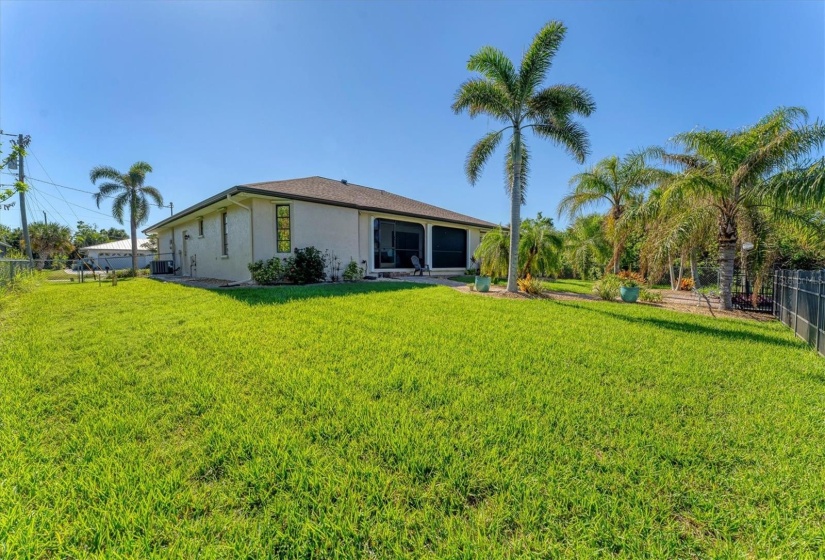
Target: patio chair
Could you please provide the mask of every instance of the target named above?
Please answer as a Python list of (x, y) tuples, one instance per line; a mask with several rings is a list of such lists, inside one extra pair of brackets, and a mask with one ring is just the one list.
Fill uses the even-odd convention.
[(411, 260), (414, 267), (413, 277), (417, 273), (421, 276), (423, 276), (423, 272), (426, 271), (428, 272), (428, 276), (431, 276), (431, 273), (429, 265), (422, 265), (418, 256), (412, 256)]

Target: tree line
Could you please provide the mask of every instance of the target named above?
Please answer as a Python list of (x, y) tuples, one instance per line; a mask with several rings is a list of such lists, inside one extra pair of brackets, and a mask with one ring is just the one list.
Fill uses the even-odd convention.
[[(468, 181), (473, 185), (499, 144), (509, 135), (505, 159), (505, 184), (511, 207), (510, 227), (487, 233), (476, 253), (485, 273), (508, 278), (508, 291), (517, 291), (517, 279), (529, 273), (570, 273), (587, 278), (631, 268), (655, 280), (687, 264), (694, 278), (700, 263), (713, 263), (719, 270), (720, 307), (732, 308), (731, 291), (737, 258), (751, 266), (759, 283), (775, 265), (825, 266), (825, 157), (814, 158), (825, 142), (825, 127), (820, 121), (810, 122), (803, 107), (779, 107), (754, 124), (738, 130), (701, 129), (675, 135), (666, 146), (655, 146), (623, 156), (609, 156), (570, 179), (570, 190), (558, 206), (558, 214), (574, 220), (564, 233), (556, 230), (549, 218), (521, 220), (520, 207), (525, 201), (531, 155), (525, 138), (528, 133), (562, 147), (581, 164), (589, 153), (589, 136), (575, 117), (588, 117), (596, 108), (591, 95), (578, 85), (542, 86), (567, 30), (562, 23), (553, 21), (539, 31), (517, 67), (501, 50), (486, 45), (470, 58), (467, 67), (478, 75), (460, 85), (453, 104), (454, 112), (487, 117), (503, 125), (480, 139), (471, 149), (464, 164)], [(602, 215), (585, 213), (598, 208), (608, 208)]]

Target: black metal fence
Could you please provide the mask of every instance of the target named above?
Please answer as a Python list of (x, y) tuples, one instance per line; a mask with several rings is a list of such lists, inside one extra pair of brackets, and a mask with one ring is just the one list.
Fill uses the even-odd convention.
[(773, 312), (776, 317), (793, 330), (795, 334), (813, 346), (821, 355), (825, 356), (825, 270), (813, 271), (791, 270), (777, 270), (774, 276), (775, 294)]
[(752, 277), (748, 277), (740, 273), (735, 273), (731, 287), (732, 305), (734, 309), (746, 311), (766, 313), (772, 313), (774, 308), (774, 285), (775, 281), (773, 277), (768, 277), (758, 281)]

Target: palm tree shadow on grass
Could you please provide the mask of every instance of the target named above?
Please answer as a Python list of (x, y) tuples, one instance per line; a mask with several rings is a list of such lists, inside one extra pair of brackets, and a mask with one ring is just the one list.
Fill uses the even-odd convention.
[(221, 288), (209, 289), (214, 293), (240, 301), (250, 305), (274, 305), (319, 298), (342, 297), (355, 295), (427, 289), (437, 287), (433, 285), (408, 282), (359, 282), (357, 283), (344, 283), (309, 285), (305, 286), (293, 285), (286, 285), (266, 287), (222, 289)]
[(789, 348), (798, 349), (805, 347), (803, 343), (772, 336), (746, 331), (729, 329), (722, 326), (709, 327), (689, 321), (682, 322), (660, 318), (650, 317), (646, 318), (636, 317), (603, 309), (598, 309), (572, 302), (555, 301), (554, 303), (566, 307), (572, 307), (584, 311), (606, 316), (630, 323), (655, 327), (683, 333), (706, 335), (715, 338), (735, 342), (756, 342)]

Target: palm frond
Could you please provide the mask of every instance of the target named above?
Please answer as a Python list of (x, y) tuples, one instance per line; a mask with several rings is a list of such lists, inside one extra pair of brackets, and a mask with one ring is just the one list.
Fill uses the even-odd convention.
[(825, 207), (825, 157), (794, 168), (787, 169), (775, 174), (759, 185), (756, 193), (763, 199), (767, 198), (778, 204), (801, 204)]
[(468, 70), (480, 73), (490, 81), (501, 87), (514, 99), (517, 95), (518, 89), (517, 74), (514, 66), (511, 60), (500, 50), (491, 46), (484, 46), (475, 54), (470, 57), (467, 66)]
[(480, 139), (470, 150), (465, 161), (465, 172), (469, 182), (473, 185), (476, 184), (485, 165), (502, 139), (503, 133), (503, 129), (496, 132), (490, 132)]
[(159, 190), (152, 186), (144, 186), (139, 190), (143, 195), (149, 197), (156, 206), (163, 206), (164, 203), (163, 198)]
[(457, 114), (467, 111), (472, 118), (484, 113), (501, 121), (511, 122), (511, 101), (504, 89), (484, 79), (474, 78), (463, 83), (456, 92), (452, 109)]
[(99, 208), (104, 199), (108, 198), (115, 194), (126, 190), (126, 188), (123, 184), (111, 182), (107, 182), (99, 185), (98, 188), (98, 192), (92, 195), (98, 208)]
[(581, 125), (571, 120), (562, 120), (554, 118), (542, 121), (532, 126), (534, 133), (540, 137), (551, 141), (558, 145), (562, 146), (578, 163), (583, 163), (590, 152), (590, 144), (589, 135)]
[(123, 175), (116, 169), (110, 166), (95, 166), (90, 172), (90, 180), (93, 184), (102, 179), (107, 179), (108, 181), (123, 183)]
[(539, 86), (543, 82), (555, 56), (566, 34), (566, 28), (560, 21), (550, 21), (538, 32), (522, 59), (519, 75), (519, 90), (522, 99), (527, 99)]
[(587, 90), (576, 85), (555, 85), (546, 88), (535, 94), (528, 102), (530, 116), (538, 120), (542, 120), (551, 118), (562, 119), (568, 118), (572, 113), (587, 117), (595, 111), (596, 105), (592, 96)]
[(112, 209), (112, 215), (118, 223), (122, 224), (124, 223), (125, 209), (129, 206), (130, 196), (130, 192), (123, 192), (114, 199)]

